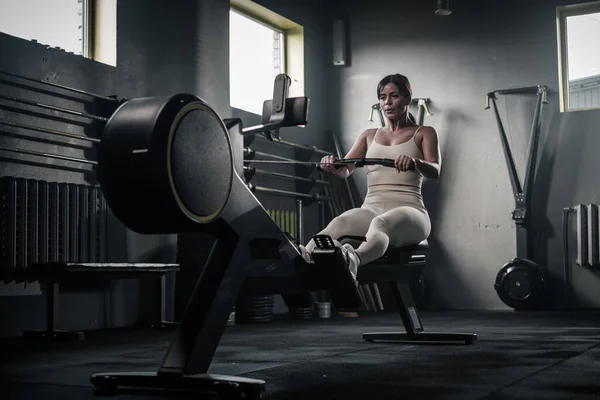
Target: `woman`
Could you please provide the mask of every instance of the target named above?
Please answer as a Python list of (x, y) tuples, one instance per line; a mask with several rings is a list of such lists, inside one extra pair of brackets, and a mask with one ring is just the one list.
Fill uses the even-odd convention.
[[(345, 158), (386, 158), (395, 160), (395, 169), (378, 165), (366, 166), (368, 190), (362, 206), (347, 211), (332, 220), (325, 229), (318, 233), (331, 236), (334, 240), (343, 235), (353, 235), (366, 236), (366, 240), (355, 249), (348, 243), (340, 246), (352, 275), (356, 279), (358, 266), (364, 265), (383, 256), (389, 247), (399, 247), (419, 243), (429, 236), (431, 229), (429, 215), (424, 205), (421, 190), (423, 178), (437, 179), (440, 173), (441, 159), (437, 132), (430, 126), (417, 126), (409, 110), (412, 98), (411, 85), (405, 76), (397, 74), (384, 77), (377, 86), (377, 93), (382, 112), (386, 119), (386, 126), (379, 129), (369, 129), (360, 134)], [(334, 168), (335, 156), (329, 155), (321, 159), (320, 166), (342, 179), (348, 178), (355, 170), (354, 165), (347, 165), (340, 168)], [(311, 253), (315, 246), (314, 239), (305, 246), (299, 246), (303, 257), (308, 262), (312, 262)]]

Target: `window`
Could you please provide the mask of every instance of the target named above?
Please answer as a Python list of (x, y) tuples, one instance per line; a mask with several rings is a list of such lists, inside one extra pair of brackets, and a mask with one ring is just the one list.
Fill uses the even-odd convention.
[(112, 65), (116, 65), (116, 0), (1, 0), (0, 9), (0, 32), (28, 40), (33, 40), (46, 45)]
[(590, 109), (600, 109), (600, 48), (595, 41), (600, 37), (600, 1), (568, 6), (557, 7), (558, 44), (559, 58), (561, 111), (574, 111)]
[(304, 27), (260, 5), (252, 0), (230, 0), (231, 7), (230, 12), (230, 103), (232, 107), (260, 115), (264, 101), (272, 98), (274, 79), (277, 74), (284, 73), (291, 77), (289, 92), (289, 97), (298, 97), (305, 96), (304, 89)]
[(10, 35), (29, 40), (34, 40), (42, 44), (60, 48), (78, 55), (84, 55), (86, 48), (86, 37), (87, 19), (85, 18), (86, 4), (85, 0), (2, 0), (0, 16), (0, 31)]
[(272, 97), (274, 78), (279, 74), (285, 72), (285, 35), (281, 30), (259, 22), (233, 9), (230, 12), (230, 96), (231, 106), (260, 115), (262, 111), (263, 101)]

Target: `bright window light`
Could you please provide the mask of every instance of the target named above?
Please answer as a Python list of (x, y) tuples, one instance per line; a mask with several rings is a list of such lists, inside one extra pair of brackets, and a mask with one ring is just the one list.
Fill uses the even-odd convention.
[(84, 25), (83, 0), (0, 0), (0, 31), (9, 35), (29, 40), (35, 40), (42, 44), (54, 47), (58, 47), (66, 51), (79, 55), (84, 55)]
[(284, 34), (278, 30), (256, 21), (234, 10), (230, 10), (230, 102), (232, 107), (247, 111), (261, 116), (263, 101), (272, 98), (274, 79), (278, 74), (285, 72), (284, 57)]
[(600, 38), (600, 12), (597, 13), (573, 16), (566, 19), (567, 23), (568, 69), (569, 81), (593, 76), (600, 75), (600, 47), (591, 45), (590, 40), (593, 38)]
[(558, 39), (560, 59), (560, 77), (561, 91), (560, 95), (561, 111), (574, 111), (600, 108), (600, 47), (594, 45), (596, 38), (600, 37), (600, 1), (592, 2), (557, 7), (558, 27)]

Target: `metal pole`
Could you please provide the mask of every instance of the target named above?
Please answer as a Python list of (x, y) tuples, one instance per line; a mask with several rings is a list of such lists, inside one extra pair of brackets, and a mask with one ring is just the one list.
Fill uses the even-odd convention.
[(81, 117), (103, 122), (107, 122), (108, 118), (86, 113), (63, 108), (50, 105), (17, 98), (13, 97), (0, 95), (0, 99), (27, 105), (41, 108), (54, 111), (58, 111), (64, 113)]
[[(343, 158), (342, 150), (341, 145), (337, 136), (333, 131), (332, 133), (332, 138), (333, 136), (334, 143), (336, 150), (337, 158), (339, 159)], [(350, 200), (351, 208), (356, 208), (356, 205), (353, 197), (351, 188), (348, 179), (344, 179), (344, 184), (345, 184), (349, 200)]]
[(80, 158), (60, 155), (57, 154), (47, 153), (30, 150), (21, 149), (4, 147), (5, 146), (0, 146), (0, 151), (4, 151), (24, 154), (37, 156), (41, 157), (45, 157), (63, 160), (82, 163), (89, 164), (96, 166), (99, 162)]
[(570, 289), (570, 279), (569, 256), (569, 239), (568, 235), (569, 229), (568, 223), (569, 219), (569, 214), (575, 211), (575, 207), (567, 207), (562, 209), (563, 242), (563, 274), (565, 297), (565, 302), (569, 305), (571, 296)]
[(308, 151), (312, 151), (323, 155), (327, 155), (331, 154), (331, 152), (312, 146), (303, 145), (284, 140), (279, 140), (271, 141), (264, 137), (265, 136), (257, 135), (257, 137), (270, 142), (275, 143), (281, 144), (287, 146), (304, 150)]
[(247, 185), (252, 192), (261, 192), (275, 195), (290, 196), (288, 197), (302, 198), (310, 200), (317, 200), (329, 201), (330, 199), (329, 197), (318, 194), (309, 194), (282, 190), (264, 187), (258, 186), (248, 183)]
[[(244, 156), (247, 156), (248, 158), (256, 156), (260, 156), (267, 157), (279, 160), (288, 161), (292, 161), (296, 162), (297, 160), (285, 157), (274, 155), (267, 153), (256, 151), (248, 147), (244, 147)], [(247, 161), (251, 162), (254, 160), (248, 160)]]
[(301, 199), (297, 199), (296, 201), (296, 205), (297, 227), (297, 243), (299, 244), (303, 244), (304, 242), (304, 223), (303, 206), (303, 202)]
[(311, 183), (326, 185), (331, 186), (331, 183), (323, 180), (313, 179), (307, 178), (286, 174), (270, 171), (258, 169), (246, 166), (244, 166), (244, 170), (252, 170), (257, 173), (261, 174), (275, 177), (285, 179), (300, 181), (304, 182)]
[(45, 113), (40, 110), (36, 109), (28, 109), (5, 103), (0, 102), (0, 109), (5, 110), (16, 113), (45, 119), (85, 127), (90, 126), (90, 121), (83, 121), (69, 116), (65, 116)]
[(524, 181), (524, 193), (527, 203), (529, 203), (530, 198), (533, 187), (534, 178), (537, 159), (538, 147), (539, 139), (541, 128), (540, 118), (542, 105), (542, 91), (538, 92), (538, 93), (535, 111), (531, 130), (529, 148), (529, 157), (527, 163), (527, 168)]
[(535, 86), (525, 86), (505, 89), (497, 90), (495, 90), (490, 93), (505, 94), (527, 93), (535, 93), (539, 91), (537, 90), (544, 89), (544, 91), (547, 87), (543, 85), (537, 85)]
[(0, 125), (8, 126), (17, 128), (26, 129), (49, 134), (67, 137), (96, 143), (100, 143), (100, 139), (88, 137), (86, 136), (75, 134), (44, 128), (37, 127), (29, 125), (10, 122), (0, 121)]
[(320, 230), (324, 229), (326, 224), (325, 221), (325, 206), (324, 201), (318, 201), (318, 218), (319, 230)]
[(498, 126), (500, 133), (501, 142), (504, 150), (506, 160), (508, 165), (509, 173), (513, 190), (515, 196), (519, 196), (522, 192), (522, 188), (519, 179), (515, 164), (508, 141), (498, 110), (495, 97), (491, 97), (496, 118)]
[(77, 89), (72, 88), (54, 83), (49, 82), (42, 80), (35, 79), (3, 71), (0, 71), (0, 74), (9, 76), (29, 81), (45, 85), (50, 86), (64, 90), (88, 96), (98, 99), (107, 100), (105, 101), (119, 102), (114, 98), (92, 93)]

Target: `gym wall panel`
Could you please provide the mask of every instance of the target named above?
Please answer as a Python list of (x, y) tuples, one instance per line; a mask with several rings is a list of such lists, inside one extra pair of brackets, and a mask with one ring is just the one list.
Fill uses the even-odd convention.
[[(181, 0), (176, 2), (163, 0), (131, 0), (118, 2), (117, 17), (117, 66), (113, 67), (37, 43), (0, 33), (0, 69), (96, 93), (130, 98), (188, 92), (197, 94), (212, 104), (223, 117), (227, 117), (229, 112), (227, 64), (229, 55), (226, 50), (228, 35), (228, 3), (221, 0)], [(173, 262), (176, 256), (176, 235), (141, 236), (130, 231), (113, 219), (109, 223), (111, 240), (109, 257), (113, 260), (139, 262)], [(3, 318), (0, 328), (0, 336), (20, 334), (21, 330), (42, 327), (44, 315), (43, 296), (13, 297), (2, 297), (4, 287), (0, 286), (0, 314)], [(102, 291), (86, 295), (75, 292), (67, 294), (61, 304), (61, 315), (66, 317), (59, 323), (58, 329), (92, 329), (105, 326), (100, 309), (97, 305), (97, 296), (104, 296)], [(94, 173), (50, 168), (44, 164), (35, 166), (14, 161), (3, 152), (0, 156), (0, 170), (2, 175), (16, 176), (31, 179), (93, 185), (96, 181)], [(129, 325), (139, 317), (136, 301), (125, 301), (119, 314), (113, 316), (112, 325), (117, 326)], [(125, 281), (113, 286), (113, 299), (130, 299), (138, 293), (138, 281)], [(23, 146), (38, 146), (40, 151), (61, 151), (60, 146), (21, 140)], [(5, 85), (0, 85), (0, 93), (6, 93)], [(6, 295), (15, 296), (13, 287)], [(8, 139), (1, 137), (0, 142), (5, 145)], [(0, 117), (6, 117), (6, 112), (0, 110)], [(93, 159), (95, 155), (91, 150), (88, 158)], [(24, 117), (23, 122), (33, 122)]]
[[(443, 160), (441, 179), (425, 183), (423, 192), (433, 225), (427, 274), (434, 287), (433, 308), (469, 309), (505, 308), (493, 288), (495, 276), (503, 264), (515, 256), (515, 228), (510, 216), (515, 205), (493, 110), (484, 110), (486, 93), (493, 90), (525, 85), (549, 85), (549, 103), (544, 107), (537, 179), (533, 197), (536, 255), (537, 261), (548, 268), (554, 283), (552, 289), (557, 308), (563, 307), (561, 208), (583, 203), (597, 203), (599, 194), (596, 172), (600, 166), (596, 150), (600, 145), (600, 112), (596, 110), (560, 114), (558, 95), (558, 66), (555, 7), (575, 2), (554, 0), (483, 2), (475, 0), (458, 0), (451, 2), (452, 14), (446, 17), (434, 16), (435, 2), (382, 0), (375, 6), (369, 2), (350, 0), (336, 3), (349, 20), (351, 66), (336, 69), (332, 82), (340, 86), (331, 102), (335, 105), (332, 129), (340, 131), (344, 148), (349, 148), (358, 134), (365, 129), (379, 126), (377, 119), (368, 122), (369, 107), (376, 102), (376, 84), (384, 75), (397, 72), (406, 75), (412, 83), (415, 96), (432, 98), (430, 109), (433, 115), (424, 120), (438, 131)], [(499, 97), (499, 108), (515, 157), (520, 177), (524, 175), (528, 140), (535, 102), (532, 97), (514, 95)], [(600, 280), (593, 272), (572, 266), (572, 280), (579, 307), (596, 307), (600, 305)], [(363, 197), (366, 190), (366, 175), (360, 170), (355, 177)]]

